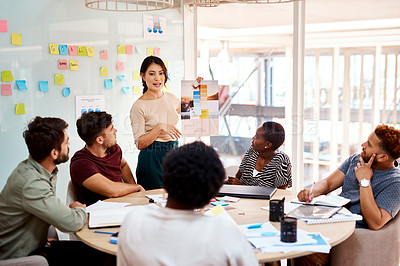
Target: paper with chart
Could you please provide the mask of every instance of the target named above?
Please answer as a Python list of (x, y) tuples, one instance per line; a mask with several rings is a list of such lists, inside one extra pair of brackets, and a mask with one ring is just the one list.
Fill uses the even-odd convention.
[(219, 135), (219, 114), (218, 91), (218, 81), (203, 81), (199, 85), (196, 80), (183, 80), (181, 83), (181, 128), (183, 137), (195, 137)]

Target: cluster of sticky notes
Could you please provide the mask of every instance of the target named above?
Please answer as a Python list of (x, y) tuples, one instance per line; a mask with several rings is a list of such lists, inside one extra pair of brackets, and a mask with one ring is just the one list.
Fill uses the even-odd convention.
[(130, 55), (134, 53), (137, 54), (139, 53), (137, 47), (132, 45), (118, 45), (117, 48), (117, 53), (120, 54), (128, 54)]
[[(68, 61), (64, 59), (60, 59), (59, 61), (58, 59), (58, 69), (63, 70), (68, 70)], [(77, 60), (70, 60), (69, 65), (69, 69), (73, 71), (78, 71), (79, 69), (79, 65)]]
[[(11, 44), (16, 45), (22, 45), (22, 34), (16, 33), (11, 33)], [(8, 32), (7, 20), (0, 20), (0, 32)]]
[(94, 57), (95, 55), (94, 47), (78, 46), (74, 45), (56, 44), (49, 43), (49, 50), (50, 54), (59, 55), (64, 55), (77, 56), (75, 55), (81, 56), (85, 56)]
[(160, 57), (160, 48), (154, 48), (148, 47), (147, 50), (147, 56), (155, 56)]

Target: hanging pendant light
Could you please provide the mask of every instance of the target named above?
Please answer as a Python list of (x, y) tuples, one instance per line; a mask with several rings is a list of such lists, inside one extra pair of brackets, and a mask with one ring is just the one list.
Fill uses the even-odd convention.
[(173, 7), (173, 0), (85, 0), (86, 7), (97, 10), (108, 11), (134, 12), (141, 11), (152, 11), (165, 9)]

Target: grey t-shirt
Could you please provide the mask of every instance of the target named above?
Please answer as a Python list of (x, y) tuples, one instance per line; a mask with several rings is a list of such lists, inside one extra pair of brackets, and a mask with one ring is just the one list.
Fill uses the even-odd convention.
[[(379, 208), (381, 208), (389, 212), (394, 218), (400, 209), (400, 167), (395, 167), (388, 170), (377, 170), (373, 169), (373, 176), (371, 180), (371, 185), (374, 197)], [(347, 206), (351, 212), (362, 215), (360, 203), (360, 194), (359, 183), (356, 177), (354, 169), (360, 161), (360, 154), (354, 154), (347, 159), (339, 168), (345, 175), (344, 183), (343, 183), (341, 196), (351, 199), (350, 206)], [(365, 228), (369, 227), (364, 219), (357, 222), (356, 227)]]

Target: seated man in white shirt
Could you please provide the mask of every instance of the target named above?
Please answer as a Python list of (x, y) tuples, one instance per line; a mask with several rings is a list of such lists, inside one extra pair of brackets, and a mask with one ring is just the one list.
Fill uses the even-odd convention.
[(200, 215), (193, 211), (205, 206), (218, 192), (223, 183), (225, 172), (221, 162), (215, 150), (201, 142), (195, 142), (174, 149), (168, 153), (164, 159), (162, 168), (164, 179), (163, 185), (168, 194), (166, 208), (155, 208), (151, 205), (134, 207), (124, 220), (119, 233), (118, 243), (117, 262), (118, 266), (129, 265), (219, 265), (258, 265), (255, 255), (249, 243), (238, 229), (234, 223), (218, 216), (212, 217)]

